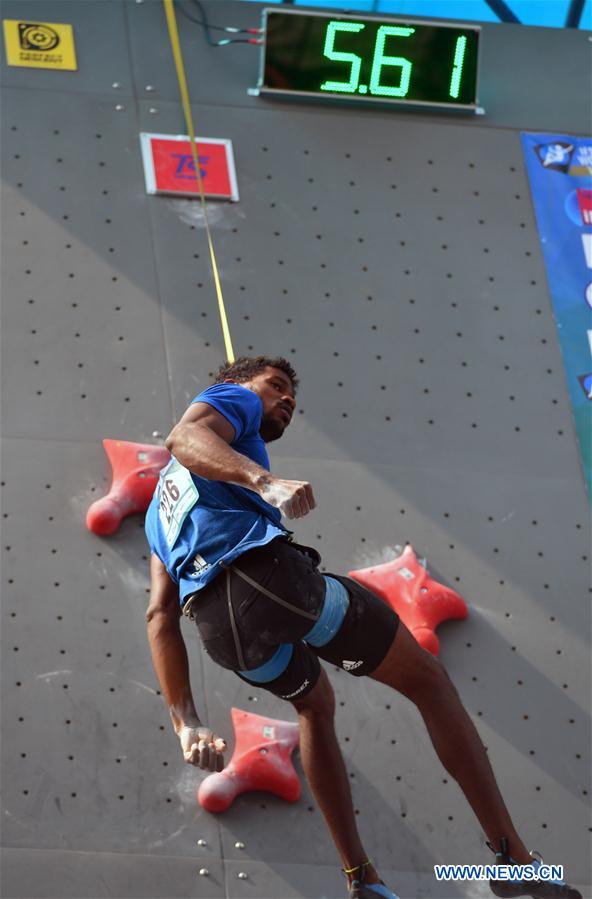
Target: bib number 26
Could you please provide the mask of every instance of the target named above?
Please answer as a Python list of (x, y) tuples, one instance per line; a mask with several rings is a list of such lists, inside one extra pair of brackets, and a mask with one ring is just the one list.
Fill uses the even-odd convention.
[(162, 473), (160, 485), (159, 508), (159, 516), (168, 545), (172, 547), (175, 543), (186, 517), (199, 498), (199, 493), (188, 470), (175, 461)]

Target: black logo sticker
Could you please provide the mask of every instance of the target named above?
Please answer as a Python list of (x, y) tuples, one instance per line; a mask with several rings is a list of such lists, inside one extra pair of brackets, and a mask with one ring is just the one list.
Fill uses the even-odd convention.
[(59, 34), (52, 28), (47, 25), (43, 24), (20, 22), (18, 24), (19, 40), (21, 49), (29, 51), (47, 52), (53, 50), (59, 45), (60, 39)]

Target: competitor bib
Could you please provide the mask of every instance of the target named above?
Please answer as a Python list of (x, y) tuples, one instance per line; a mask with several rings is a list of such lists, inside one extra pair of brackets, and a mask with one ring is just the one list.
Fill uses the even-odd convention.
[(167, 543), (170, 549), (174, 546), (182, 526), (189, 512), (198, 501), (199, 493), (188, 470), (182, 466), (176, 460), (172, 460), (168, 467), (161, 474), (159, 486), (159, 516)]

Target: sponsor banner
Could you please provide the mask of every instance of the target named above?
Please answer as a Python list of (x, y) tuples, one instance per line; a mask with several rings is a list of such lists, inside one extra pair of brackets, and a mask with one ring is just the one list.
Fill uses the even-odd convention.
[(592, 323), (592, 138), (573, 137), (564, 135), (522, 133), (522, 141), (555, 318), (557, 326), (586, 483), (592, 501)]
[[(147, 194), (168, 194), (193, 197), (199, 194), (198, 180), (192, 155), (190, 137), (183, 135), (174, 135), (142, 133), (140, 137)], [(196, 137), (197, 152), (203, 189), (206, 197), (238, 201), (239, 197), (231, 140)]]
[(3, 22), (7, 65), (14, 66), (66, 70), (77, 70), (77, 65), (73, 29), (70, 24), (12, 20), (6, 19)]

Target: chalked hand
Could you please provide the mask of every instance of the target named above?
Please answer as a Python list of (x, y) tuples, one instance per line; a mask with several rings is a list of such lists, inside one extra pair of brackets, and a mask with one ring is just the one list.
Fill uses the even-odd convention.
[(223, 754), (227, 748), (226, 741), (215, 734), (210, 728), (202, 725), (196, 727), (183, 727), (179, 734), (184, 758), (186, 762), (207, 771), (222, 771), (224, 766), (224, 759)]

